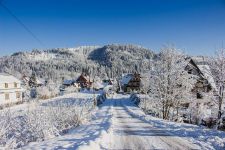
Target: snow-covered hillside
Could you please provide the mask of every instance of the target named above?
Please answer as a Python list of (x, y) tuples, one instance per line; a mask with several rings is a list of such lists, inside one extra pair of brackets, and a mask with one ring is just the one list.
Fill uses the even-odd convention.
[(86, 71), (92, 75), (96, 75), (102, 77), (108, 76), (109, 77), (121, 75), (122, 72), (130, 72), (137, 71), (142, 72), (150, 67), (148, 62), (154, 57), (154, 53), (148, 49), (139, 46), (129, 45), (107, 45), (102, 47), (98, 46), (83, 46), (75, 48), (61, 48), (45, 50), (34, 50), (30, 52), (21, 52), (15, 53), (10, 56), (0, 57), (0, 72), (4, 72), (9, 73), (15, 76), (19, 77), (23, 74), (30, 76), (33, 69), (39, 78), (47, 79), (51, 79), (54, 81), (61, 81), (62, 77), (67, 78), (74, 78), (79, 75), (82, 71)]

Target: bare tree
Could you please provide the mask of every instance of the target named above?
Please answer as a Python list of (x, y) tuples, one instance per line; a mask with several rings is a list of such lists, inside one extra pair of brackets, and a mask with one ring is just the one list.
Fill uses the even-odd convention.
[(221, 48), (221, 49), (217, 51), (215, 56), (213, 57), (211, 65), (212, 65), (212, 67), (214, 79), (216, 82), (216, 90), (218, 98), (218, 120), (222, 119), (221, 118), (222, 112), (222, 106), (224, 99), (224, 91), (225, 75), (225, 49), (223, 48)]
[(192, 87), (194, 85), (195, 81), (195, 80), (192, 75), (187, 73), (184, 69), (187, 64), (186, 56), (182, 53), (176, 50), (176, 48), (172, 47), (164, 47), (161, 51), (158, 59), (155, 63), (151, 72), (151, 76), (150, 80), (151, 84), (150, 93), (153, 98), (158, 100), (159, 105), (161, 106), (162, 116), (163, 119), (170, 119), (170, 113), (172, 109), (176, 109), (177, 111), (177, 116), (178, 114), (178, 109), (182, 101), (186, 101), (189, 100)]

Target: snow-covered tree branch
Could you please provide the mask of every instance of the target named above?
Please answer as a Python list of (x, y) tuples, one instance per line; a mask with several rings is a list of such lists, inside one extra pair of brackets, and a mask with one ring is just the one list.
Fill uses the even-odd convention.
[(151, 89), (150, 87), (152, 97), (157, 100), (160, 106), (162, 113), (162, 118), (167, 119), (172, 119), (170, 114), (173, 108), (177, 110), (177, 114), (178, 116), (178, 111), (181, 103), (190, 100), (191, 93), (190, 93), (193, 86), (196, 80), (194, 78), (191, 74), (188, 74), (188, 72), (184, 70), (188, 62), (185, 55), (182, 53), (176, 50), (176, 48), (172, 47), (164, 47), (161, 51), (158, 59), (155, 63), (153, 69), (150, 74), (150, 81)]
[(217, 101), (218, 107), (218, 120), (222, 119), (221, 118), (222, 112), (223, 111), (222, 108), (224, 100), (224, 93), (225, 77), (225, 49), (223, 48), (221, 48), (221, 49), (217, 51), (215, 56), (212, 58), (212, 62), (211, 62), (213, 73), (214, 79), (216, 82), (216, 87), (217, 87), (216, 91), (218, 98), (218, 103)]

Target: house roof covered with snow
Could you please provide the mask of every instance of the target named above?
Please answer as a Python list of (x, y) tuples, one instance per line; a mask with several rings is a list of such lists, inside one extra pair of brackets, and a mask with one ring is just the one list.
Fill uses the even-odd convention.
[(215, 90), (216, 90), (216, 85), (214, 80), (209, 66), (207, 65), (197, 65), (199, 69), (200, 69), (204, 76)]
[(105, 86), (105, 84), (99, 81), (95, 81), (93, 84), (94, 88), (99, 89), (106, 87)]
[(128, 84), (131, 79), (133, 78), (133, 74), (125, 74), (127, 75), (123, 75), (121, 81), (122, 86), (123, 85)]
[(13, 83), (15, 82), (18, 83), (22, 82), (15, 77), (11, 75), (1, 73), (0, 76), (0, 83)]
[(36, 79), (37, 84), (39, 85), (43, 85), (45, 81), (40, 79)]
[(75, 83), (75, 80), (64, 80), (63, 84), (66, 85), (70, 85)]
[(92, 83), (93, 79), (91, 77), (83, 73), (75, 80), (78, 81), (83, 79), (89, 82), (90, 80)]

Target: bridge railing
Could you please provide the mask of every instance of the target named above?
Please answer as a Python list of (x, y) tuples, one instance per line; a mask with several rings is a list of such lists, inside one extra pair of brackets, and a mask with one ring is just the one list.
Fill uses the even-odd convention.
[(107, 96), (106, 92), (101, 93), (103, 94), (97, 96), (96, 101), (96, 105), (98, 106), (102, 104), (107, 98)]

